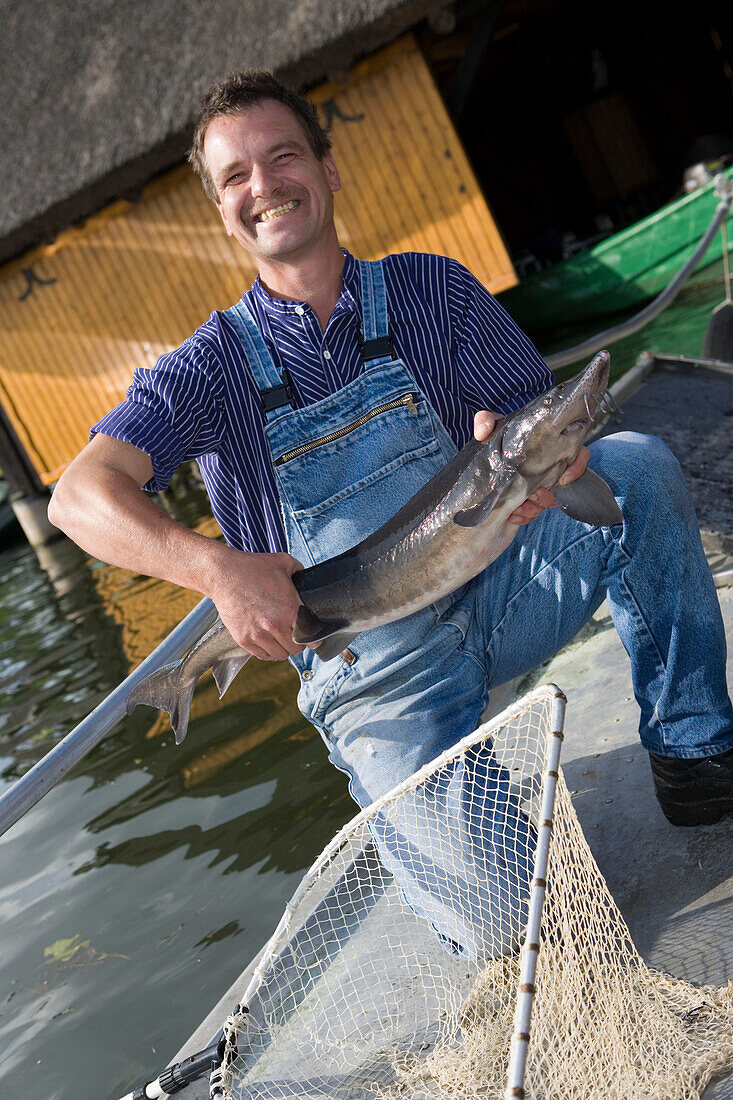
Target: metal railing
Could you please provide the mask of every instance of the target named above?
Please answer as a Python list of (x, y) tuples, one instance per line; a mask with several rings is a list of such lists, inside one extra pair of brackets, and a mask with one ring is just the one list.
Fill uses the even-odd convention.
[(217, 614), (215, 606), (211, 600), (205, 598), (177, 625), (146, 659), (80, 723), (0, 797), (0, 836), (4, 833), (45, 795), (82, 759), (99, 744), (126, 714), (127, 698), (135, 686), (159, 668), (182, 657), (214, 622)]

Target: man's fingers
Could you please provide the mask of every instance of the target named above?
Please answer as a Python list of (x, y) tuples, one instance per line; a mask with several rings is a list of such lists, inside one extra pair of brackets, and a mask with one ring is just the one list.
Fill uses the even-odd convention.
[(275, 661), (285, 660), (290, 656), (303, 651), (304, 647), (297, 644), (290, 639), (287, 646), (273, 636), (258, 643), (252, 642), (244, 647), (255, 656), (262, 660)]
[(540, 487), (537, 491), (537, 502), (542, 510), (555, 507), (557, 503), (552, 492), (544, 487)]
[(271, 657), (268, 652), (253, 644), (252, 644), (247, 647), (247, 651), (251, 653), (253, 657), (263, 661), (270, 661), (276, 658)]
[(508, 517), (507, 522), (517, 525), (522, 525), (530, 522), (538, 516), (545, 509), (533, 504), (524, 504), (517, 509)]
[(552, 493), (544, 487), (538, 487), (524, 503), (509, 516), (508, 522), (518, 525), (522, 525), (530, 522), (547, 509), (555, 506), (556, 502)]
[(483, 410), (476, 413), (474, 419), (474, 436), (479, 441), (483, 441), (489, 437), (495, 428), (499, 416), (489, 411)]
[(590, 452), (586, 446), (581, 446), (577, 455), (573, 461), (567, 468), (558, 481), (558, 485), (565, 486), (578, 479), (585, 472), (590, 456)]
[(286, 659), (290, 656), (302, 652), (305, 647), (294, 641), (292, 635), (292, 628), (284, 630), (272, 630), (267, 647), (269, 651), (272, 655), (271, 659), (278, 660)]
[(283, 660), (303, 651), (304, 647), (293, 641), (292, 634), (301, 600), (292, 582), (292, 575), (302, 568), (301, 563), (287, 553), (259, 554), (225, 548), (220, 558), (215, 559), (217, 566), (209, 592), (225, 625), (238, 645), (261, 660)]
[(292, 637), (292, 627), (284, 626), (264, 620), (260, 622), (251, 622), (235, 632), (230, 630), (234, 639), (239, 646), (261, 660), (286, 660), (289, 656), (302, 652), (305, 647), (294, 641)]
[(295, 573), (304, 569), (305, 567), (299, 561), (285, 552), (273, 555), (273, 559), (277, 559), (283, 566), (287, 575), (291, 576)]

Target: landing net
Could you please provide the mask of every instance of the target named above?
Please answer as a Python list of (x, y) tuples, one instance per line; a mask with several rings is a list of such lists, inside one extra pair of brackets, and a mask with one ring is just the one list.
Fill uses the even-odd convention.
[(563, 694), (551, 685), (532, 693), (356, 817), (337, 836), (302, 881), (267, 948), (241, 1003), (247, 1008), (228, 1018), (223, 1065), (211, 1075), (211, 1096), (225, 1100), (308, 1097), (341, 1100), (487, 1100), (516, 1097), (538, 1100), (693, 1100), (713, 1075), (733, 1066), (733, 989), (697, 988), (649, 970), (643, 962), (587, 846), (557, 766), (563, 706)]

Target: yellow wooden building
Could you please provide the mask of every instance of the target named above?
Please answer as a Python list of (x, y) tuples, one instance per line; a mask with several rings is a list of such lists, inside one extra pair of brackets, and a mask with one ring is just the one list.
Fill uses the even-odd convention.
[[(0, 270), (0, 403), (44, 484), (52, 484), (87, 440), (89, 427), (123, 397), (136, 365), (152, 365), (160, 354), (178, 345), (216, 308), (224, 308), (238, 299), (255, 275), (250, 258), (225, 235), (217, 212), (187, 165), (148, 185), (138, 202), (121, 201), (63, 233), (52, 244), (33, 250)], [(337, 227), (342, 244), (360, 258), (374, 258), (389, 252), (413, 250), (449, 254), (464, 264), (494, 293), (517, 282), (506, 249), (426, 64), (412, 36), (406, 36), (357, 66), (346, 85), (323, 84), (309, 95), (329, 127), (344, 186), (336, 198)]]

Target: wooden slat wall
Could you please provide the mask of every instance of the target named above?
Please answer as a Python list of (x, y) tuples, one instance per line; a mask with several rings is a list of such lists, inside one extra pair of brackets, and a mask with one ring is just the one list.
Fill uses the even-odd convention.
[(348, 86), (323, 85), (310, 96), (324, 116), (329, 100), (349, 122), (334, 116), (333, 131), (334, 151), (344, 187), (336, 198), (337, 226), (342, 243), (356, 255), (371, 259), (389, 252), (416, 250), (454, 256), (496, 294), (517, 282), (509, 257), (461, 144), (425, 62), (412, 38), (401, 40), (359, 66)]
[[(0, 271), (0, 399), (45, 483), (53, 482), (86, 441), (89, 427), (123, 397), (136, 364), (152, 364), (159, 354), (183, 341), (213, 310), (233, 303), (255, 276), (250, 258), (224, 234), (216, 208), (206, 199), (194, 174), (185, 165), (147, 187), (138, 203), (119, 202), (86, 222), (63, 233), (53, 244), (33, 251)], [(496, 293), (517, 282), (499, 234), (426, 65), (412, 37), (406, 37), (357, 67), (347, 86), (323, 85), (311, 97), (331, 123), (334, 150), (345, 187), (336, 197), (337, 224), (342, 243), (361, 258), (373, 258), (391, 251), (417, 250), (453, 255)]]

